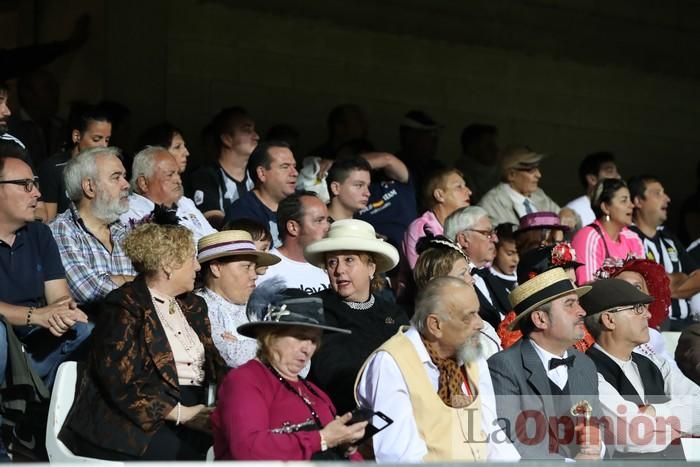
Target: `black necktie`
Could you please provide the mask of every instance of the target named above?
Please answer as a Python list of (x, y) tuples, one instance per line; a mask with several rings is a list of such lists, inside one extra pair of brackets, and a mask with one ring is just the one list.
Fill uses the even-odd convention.
[(552, 370), (556, 368), (561, 365), (565, 365), (568, 367), (572, 367), (575, 356), (573, 355), (563, 359), (555, 358), (550, 359), (549, 364), (549, 370)]

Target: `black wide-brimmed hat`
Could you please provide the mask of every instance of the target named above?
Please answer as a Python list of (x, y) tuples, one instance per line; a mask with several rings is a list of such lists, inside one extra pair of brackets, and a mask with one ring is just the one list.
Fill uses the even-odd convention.
[(642, 292), (638, 288), (624, 280), (615, 278), (609, 279), (601, 279), (590, 283), (591, 291), (580, 299), (580, 303), (586, 312), (587, 316), (593, 315), (601, 312), (613, 310), (622, 307), (653, 303), (654, 298)]
[(568, 242), (562, 242), (555, 245), (539, 247), (532, 250), (528, 251), (521, 255), (517, 268), (517, 275), (518, 283), (521, 284), (541, 273), (556, 267), (560, 267), (566, 269), (579, 267), (584, 264), (576, 260), (576, 252)]
[(309, 296), (300, 290), (287, 288), (285, 282), (280, 278), (274, 278), (264, 282), (253, 291), (246, 307), (246, 313), (250, 322), (243, 324), (237, 328), (238, 333), (244, 336), (255, 338), (261, 330), (272, 327), (287, 326), (296, 326), (321, 329), (327, 331), (351, 334), (351, 330), (326, 325), (324, 315), (323, 303), (320, 298)]
[(558, 267), (546, 271), (521, 284), (512, 291), (509, 295), (509, 299), (516, 314), (515, 318), (510, 324), (510, 330), (519, 329), (523, 318), (542, 305), (563, 296), (573, 293), (580, 297), (585, 295), (591, 290), (590, 286), (575, 287), (568, 274), (563, 268)]

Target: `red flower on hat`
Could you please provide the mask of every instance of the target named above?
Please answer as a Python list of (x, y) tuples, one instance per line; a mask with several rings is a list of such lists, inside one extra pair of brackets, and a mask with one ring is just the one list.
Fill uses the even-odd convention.
[(566, 242), (562, 242), (555, 245), (552, 250), (551, 255), (551, 264), (554, 266), (564, 266), (572, 262), (576, 262), (576, 253), (570, 243)]
[(514, 320), (516, 316), (515, 311), (510, 311), (499, 324), (497, 331), (497, 333), (501, 340), (501, 344), (504, 350), (510, 347), (517, 342), (522, 338), (522, 334), (520, 330), (510, 330), (509, 326)]

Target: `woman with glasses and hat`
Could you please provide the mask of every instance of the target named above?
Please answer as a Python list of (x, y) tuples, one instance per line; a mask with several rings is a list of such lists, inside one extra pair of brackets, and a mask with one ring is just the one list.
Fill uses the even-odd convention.
[(260, 285), (253, 293), (247, 305), (247, 315), (250, 321), (238, 327), (238, 333), (257, 340), (259, 346), (256, 358), (229, 372), (220, 386), (218, 404), (212, 416), (215, 456), (217, 460), (340, 460), (348, 457), (354, 460), (362, 460), (353, 445), (364, 436), (366, 422), (349, 424), (352, 417), (349, 412), (338, 417), (333, 403), (320, 388), (304, 379), (300, 374), (320, 345), (322, 332), (347, 335), (351, 331), (330, 325), (325, 321), (322, 301), (294, 289), (287, 289), (281, 279), (275, 278)]
[(192, 293), (196, 274), (200, 268), (191, 231), (182, 226), (147, 223), (136, 228), (126, 237), (124, 248), (139, 275), (134, 280), (111, 292), (106, 298), (98, 316), (86, 369), (78, 383), (75, 400), (59, 437), (75, 455), (110, 460), (203, 460), (211, 443), (208, 424), (211, 409), (206, 407), (207, 386), (220, 380), (227, 368), (212, 340), (206, 305), (203, 299)]
[(375, 229), (368, 223), (353, 218), (333, 222), (326, 238), (310, 243), (305, 249), (305, 258), (311, 263), (326, 270), (330, 281), (330, 288), (314, 295), (323, 300), (326, 319), (329, 324), (352, 330), (352, 335), (339, 334), (329, 335), (313, 360), (309, 378), (314, 381), (328, 393), (340, 412), (352, 410), (355, 406), (353, 390), (356, 375), (369, 354), (395, 334), (401, 325), (409, 325), (408, 317), (401, 308), (378, 297), (374, 292), (379, 287), (382, 280), (380, 273), (393, 269), (399, 262), (399, 252), (390, 244), (376, 237)]
[(230, 367), (237, 367), (255, 357), (257, 346), (256, 341), (239, 335), (236, 330), (238, 326), (247, 322), (246, 313), (246, 305), (251, 294), (255, 288), (258, 268), (270, 266), (279, 262), (280, 258), (274, 255), (257, 250), (251, 235), (247, 231), (237, 230), (228, 230), (204, 236), (198, 242), (198, 259), (202, 267), (200, 274), (203, 287), (196, 293), (206, 301), (210, 321), (212, 338), (221, 355)]

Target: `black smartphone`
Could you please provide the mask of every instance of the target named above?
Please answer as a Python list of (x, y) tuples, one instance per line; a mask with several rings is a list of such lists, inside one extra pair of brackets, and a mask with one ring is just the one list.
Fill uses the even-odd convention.
[[(365, 433), (362, 439), (354, 444), (359, 445), (379, 432), (383, 430), (393, 423), (392, 419), (379, 411), (376, 412), (367, 408), (358, 408), (352, 411), (352, 418), (347, 424), (349, 425), (363, 421), (369, 421), (369, 422), (365, 429)], [(371, 422), (378, 423), (375, 425)], [(376, 417), (374, 421), (372, 417)]]

